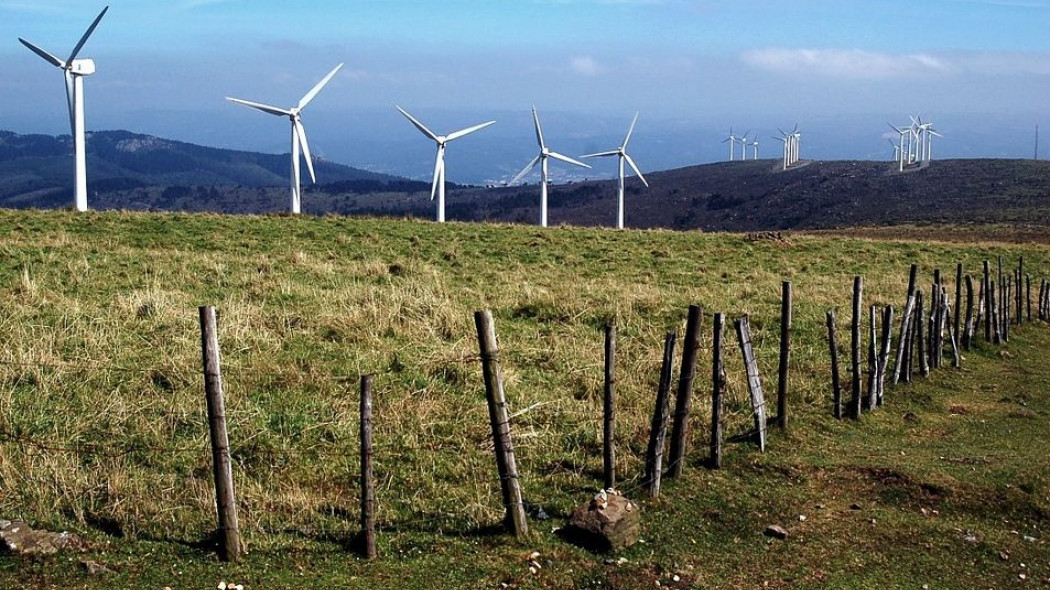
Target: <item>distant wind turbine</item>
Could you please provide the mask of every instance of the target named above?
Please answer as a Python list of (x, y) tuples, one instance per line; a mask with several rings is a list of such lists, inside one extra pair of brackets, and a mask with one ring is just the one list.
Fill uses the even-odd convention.
[(625, 162), (629, 165), (646, 187), (649, 187), (648, 183), (631, 157), (626, 151), (627, 146), (638, 118), (637, 112), (633, 120), (621, 145), (615, 150), (584, 155), (583, 158), (617, 156), (618, 158), (618, 192), (617, 225), (617, 229), (623, 229), (624, 225), (625, 209)]
[(470, 127), (445, 135), (437, 135), (398, 105), (397, 108), (418, 130), (437, 144), (437, 153), (432, 185), (431, 200), (437, 196), (437, 205), (436, 220), (440, 222), (445, 222), (445, 152), (446, 144), (451, 141), (477, 131), (495, 123), (495, 121), (490, 121)]
[(94, 60), (86, 58), (76, 59), (80, 52), (109, 8), (107, 5), (98, 15), (76, 45), (66, 60), (62, 60), (22, 38), (18, 38), (21, 43), (46, 61), (64, 72), (71, 128), (71, 134), (74, 146), (74, 204), (77, 211), (87, 211), (86, 139), (85, 134), (84, 91), (83, 78), (96, 72)]
[(511, 180), (510, 185), (516, 184), (539, 163), (541, 167), (541, 193), (540, 226), (547, 227), (547, 210), (549, 173), (548, 164), (548, 158), (553, 158), (560, 161), (585, 168), (590, 168), (590, 166), (569, 157), (550, 150), (545, 143), (542, 133), (541, 126), (535, 106), (533, 106), (532, 111), (535, 127), (536, 136), (540, 151), (538, 155), (516, 176)]
[(749, 144), (753, 149), (753, 159), (756, 160), (758, 159), (759, 144), (759, 140), (757, 134), (755, 138), (751, 144)]
[(286, 109), (236, 98), (226, 97), (230, 101), (273, 115), (288, 117), (291, 123), (291, 213), (298, 215), (301, 211), (301, 188), (300, 147), (312, 181), (316, 183), (316, 178), (311, 155), (305, 131), (301, 118), (301, 112), (316, 96), (342, 67), (341, 63), (334, 68), (308, 92), (302, 97), (297, 106)]

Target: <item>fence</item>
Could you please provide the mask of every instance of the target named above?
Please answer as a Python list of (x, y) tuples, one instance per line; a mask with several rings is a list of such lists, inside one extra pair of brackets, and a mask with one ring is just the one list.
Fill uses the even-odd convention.
[[(863, 277), (854, 278), (850, 338), (850, 395), (848, 416), (855, 419), (884, 405), (887, 379), (891, 386), (912, 380), (915, 360), (923, 376), (940, 367), (947, 356), (955, 367), (961, 366), (961, 350), (976, 347), (982, 328), (986, 344), (1009, 343), (1011, 328), (1033, 321), (1031, 275), (1025, 274), (1023, 258), (1011, 277), (1003, 274), (1001, 256), (994, 276), (988, 261), (983, 264), (978, 293), (974, 294), (974, 280), (959, 263), (952, 291), (935, 271), (928, 300), (919, 285), (916, 265), (912, 265), (894, 350), (894, 306), (871, 307), (863, 314)], [(692, 399), (703, 314), (699, 306), (689, 307), (674, 414), (670, 412), (676, 332), (667, 333), (647, 452), (645, 473), (626, 482), (625, 493), (645, 488), (653, 498), (659, 495), (662, 475), (680, 476), (690, 453), (688, 420)], [(238, 527), (234, 464), (231, 453), (215, 315), (213, 308), (200, 308), (202, 362), (209, 429), (220, 557), (235, 562), (243, 549)], [(507, 528), (519, 537), (528, 535), (526, 508), (512, 442), (512, 416), (508, 409), (493, 318), (488, 311), (475, 313), (479, 355), (458, 362), (480, 362), (488, 401), (492, 443)], [(755, 430), (732, 437), (728, 441), (754, 441), (763, 451), (767, 442), (767, 424), (787, 428), (793, 291), (790, 281), (782, 284), (776, 416), (767, 419), (765, 401), (747, 314), (734, 322), (746, 375)], [(360, 377), (360, 512), (361, 552), (369, 558), (377, 556), (375, 505), (383, 502), (372, 466), (372, 376)], [(102, 441), (70, 446), (55, 445), (0, 427), (0, 441), (48, 453), (66, 453), (85, 459), (121, 459), (135, 453), (154, 455), (201, 452), (205, 447), (114, 447)], [(709, 453), (703, 464), (718, 469), (723, 461), (725, 370), (725, 313), (714, 313), (712, 330), (711, 403), (712, 426)], [(606, 487), (615, 487), (616, 325), (611, 323), (604, 328), (605, 346), (603, 413), (603, 481)], [(826, 312), (830, 361), (830, 403), (834, 418), (843, 418), (835, 311)], [(1050, 322), (1050, 281), (1040, 278), (1035, 299), (1035, 321)], [(83, 361), (57, 364), (0, 360), (4, 364), (37, 369), (83, 367)], [(283, 455), (314, 454), (330, 458), (351, 458), (328, 449), (283, 449)], [(862, 363), (863, 315), (868, 315), (867, 368)], [(667, 466), (662, 465), (670, 418), (674, 417)], [(118, 373), (135, 373), (136, 369), (116, 367), (91, 367)], [(391, 531), (410, 522), (389, 524)], [(950, 302), (949, 293), (954, 292), (954, 307)], [(416, 522), (434, 519), (431, 514)]]

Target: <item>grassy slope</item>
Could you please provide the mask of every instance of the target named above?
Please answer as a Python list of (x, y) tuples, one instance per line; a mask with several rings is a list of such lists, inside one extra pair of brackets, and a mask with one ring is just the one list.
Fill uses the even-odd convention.
[[(1050, 510), (1050, 470), (1045, 466), (1049, 335), (1044, 326), (1017, 331), (1006, 360), (989, 348), (971, 356), (965, 373), (946, 371), (891, 398), (891, 406), (856, 426), (827, 420), (823, 310), (834, 306), (845, 323), (853, 274), (864, 274), (867, 302), (901, 303), (909, 262), (919, 263), (925, 277), (960, 260), (973, 270), (987, 256), (1023, 254), (1033, 274), (1048, 274), (1050, 251), (1044, 246), (932, 244), (795, 236), (787, 243), (749, 242), (735, 235), (514, 227), (346, 219), (236, 218), (214, 216), (0, 212), (0, 287), (5, 303), (0, 329), (0, 427), (25, 439), (77, 453), (0, 441), (0, 516), (82, 532), (97, 543), (94, 557), (118, 570), (102, 580), (83, 577), (72, 562), (0, 560), (0, 587), (22, 574), (44, 584), (207, 586), (232, 577), (256, 587), (289, 587), (306, 576), (325, 586), (472, 586), (471, 582), (652, 587), (654, 578), (725, 587), (754, 587), (756, 579), (796, 587), (953, 587), (1004, 586), (1020, 573), (1046, 578), (1049, 554), (1037, 531)], [(534, 521), (534, 539), (522, 545), (492, 531), (500, 516), (470, 311), (489, 306), (496, 313), (512, 410), (522, 410), (514, 431), (528, 501), (563, 514), (600, 484), (601, 324), (614, 315), (620, 324), (620, 469), (630, 490), (640, 469), (664, 330), (679, 326), (689, 302), (734, 316), (750, 312), (764, 376), (775, 374), (779, 282), (793, 279), (796, 291), (793, 399), (797, 415), (791, 434), (774, 436), (768, 455), (733, 445), (722, 473), (693, 470), (647, 510), (646, 543), (630, 549), (619, 567), (556, 541), (547, 523)], [(243, 526), (251, 554), (243, 566), (220, 566), (199, 545), (214, 525), (195, 306), (217, 305)], [(355, 528), (356, 374), (378, 372), (376, 414), (382, 561), (370, 565), (342, 553)], [(730, 358), (729, 433), (743, 431), (748, 419), (741, 366), (734, 353)], [(540, 577), (529, 577), (523, 556), (536, 547), (551, 561)], [(794, 533), (787, 543), (770, 543), (759, 534), (769, 522), (781, 522)], [(693, 423), (698, 441), (707, 436), (708, 411), (700, 402)], [(977, 532), (978, 543), (968, 543), (957, 529)], [(709, 362), (706, 330), (701, 367)]]

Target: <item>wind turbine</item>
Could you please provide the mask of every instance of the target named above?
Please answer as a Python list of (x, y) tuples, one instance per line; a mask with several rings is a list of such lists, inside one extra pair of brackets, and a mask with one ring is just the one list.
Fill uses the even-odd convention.
[(772, 138), (779, 141), (783, 143), (782, 164), (782, 169), (787, 171), (788, 165), (789, 143), (788, 135), (781, 131), (782, 137), (771, 136)]
[(396, 107), (418, 130), (437, 144), (437, 153), (432, 186), (431, 199), (438, 197), (436, 218), (437, 222), (445, 222), (445, 152), (446, 144), (451, 141), (477, 131), (495, 123), (495, 121), (490, 121), (470, 127), (445, 135), (438, 135), (429, 130), (426, 126), (400, 107)]
[(734, 161), (735, 151), (735, 144), (737, 140), (735, 136), (731, 127), (729, 131), (729, 136), (721, 143), (729, 143), (729, 161)]
[(61, 69), (64, 73), (71, 128), (71, 134), (74, 146), (74, 204), (77, 211), (87, 211), (86, 140), (85, 136), (84, 91), (83, 78), (96, 72), (94, 60), (88, 58), (76, 59), (81, 50), (109, 8), (107, 5), (98, 15), (76, 45), (66, 60), (62, 60), (22, 38), (18, 39), (23, 45), (54, 66)]
[(627, 146), (638, 118), (637, 112), (621, 145), (615, 150), (584, 155), (583, 158), (617, 156), (618, 158), (618, 196), (617, 219), (617, 229), (623, 229), (624, 225), (625, 201), (625, 162), (629, 165), (646, 187), (649, 187), (648, 183), (631, 157), (626, 151)]
[(742, 137), (737, 139), (741, 146), (741, 161), (746, 160), (747, 139), (750, 133), (750, 129), (749, 131), (745, 133)]
[[(910, 145), (912, 131), (911, 128), (903, 129), (897, 127), (891, 124), (886, 123), (899, 134), (899, 145), (897, 148), (897, 157), (899, 164), (899, 171), (903, 172), (905, 165), (906, 152), (909, 159), (911, 150)], [(907, 152), (905, 150), (905, 136), (908, 136), (909, 142)]]
[(301, 118), (301, 112), (316, 96), (342, 67), (341, 62), (299, 100), (297, 106), (286, 109), (236, 98), (226, 97), (230, 101), (269, 114), (288, 117), (291, 123), (291, 213), (299, 214), (301, 210), (301, 190), (300, 147), (312, 181), (316, 183), (316, 178), (305, 131)]
[(888, 143), (890, 144), (893, 149), (894, 161), (898, 161), (900, 158), (900, 147), (891, 140), (887, 138)]
[(543, 228), (547, 226), (547, 208), (549, 175), (548, 164), (548, 157), (567, 163), (583, 167), (590, 168), (588, 164), (583, 163), (569, 157), (553, 151), (548, 148), (544, 141), (540, 123), (535, 106), (533, 106), (532, 111), (535, 127), (536, 136), (540, 151), (538, 155), (515, 177), (511, 180), (510, 185), (516, 184), (539, 163), (541, 167), (541, 193), (540, 224)]
[(750, 144), (753, 148), (754, 152), (753, 153), (753, 159), (756, 160), (758, 159), (758, 154), (759, 142), (757, 134), (756, 135), (756, 136), (752, 143)]

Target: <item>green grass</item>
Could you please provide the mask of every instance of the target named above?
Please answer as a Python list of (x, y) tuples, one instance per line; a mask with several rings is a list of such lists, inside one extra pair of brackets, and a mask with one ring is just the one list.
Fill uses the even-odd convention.
[[(838, 308), (840, 337), (845, 344), (853, 274), (865, 276), (865, 303), (902, 304), (909, 263), (919, 263), (924, 286), (938, 266), (951, 282), (956, 261), (972, 270), (1000, 253), (1011, 268), (1021, 254), (1033, 276), (1050, 276), (1050, 247), (1035, 245), (921, 243), (791, 235), (788, 242), (750, 241), (741, 235), (433, 223), (389, 220), (4, 211), (0, 221), (0, 429), (21, 440), (0, 439), (0, 518), (22, 518), (34, 525), (78, 531), (95, 545), (89, 558), (108, 564), (116, 573), (90, 579), (66, 558), (31, 560), (0, 558), (0, 586), (23, 584), (95, 587), (214, 587), (221, 578), (259, 587), (542, 587), (686, 587), (810, 587), (814, 588), (999, 587), (1048, 577), (1048, 552), (1040, 531), (1050, 510), (1047, 430), (1050, 332), (1043, 323), (1016, 329), (1005, 359), (989, 345), (968, 356), (964, 372), (948, 370), (888, 394), (888, 407), (855, 424), (830, 420), (824, 310)], [(663, 498), (645, 505), (645, 542), (625, 552), (620, 566), (562, 543), (550, 530), (600, 485), (602, 326), (615, 317), (619, 327), (619, 471), (628, 491), (638, 484), (665, 330), (682, 329), (687, 305), (699, 302), (706, 315), (692, 430), (697, 445), (707, 438), (710, 312), (749, 313), (767, 393), (775, 390), (780, 280), (793, 280), (795, 292), (791, 431), (772, 435), (768, 454), (732, 444), (723, 472), (704, 471), (698, 449), (683, 480), (666, 484)], [(196, 306), (217, 307), (241, 525), (250, 552), (242, 565), (219, 565), (206, 543), (215, 525)], [(517, 413), (513, 432), (526, 499), (557, 518), (533, 524), (529, 541), (517, 542), (497, 530), (501, 514), (471, 312), (485, 307), (495, 311), (510, 409)], [(375, 432), (381, 560), (368, 564), (346, 551), (357, 525), (357, 375), (376, 373)], [(727, 434), (745, 432), (751, 420), (736, 339), (729, 338)], [(770, 542), (760, 531), (774, 521), (792, 530), (788, 542)], [(526, 556), (535, 549), (548, 561), (538, 577), (527, 573)]]

